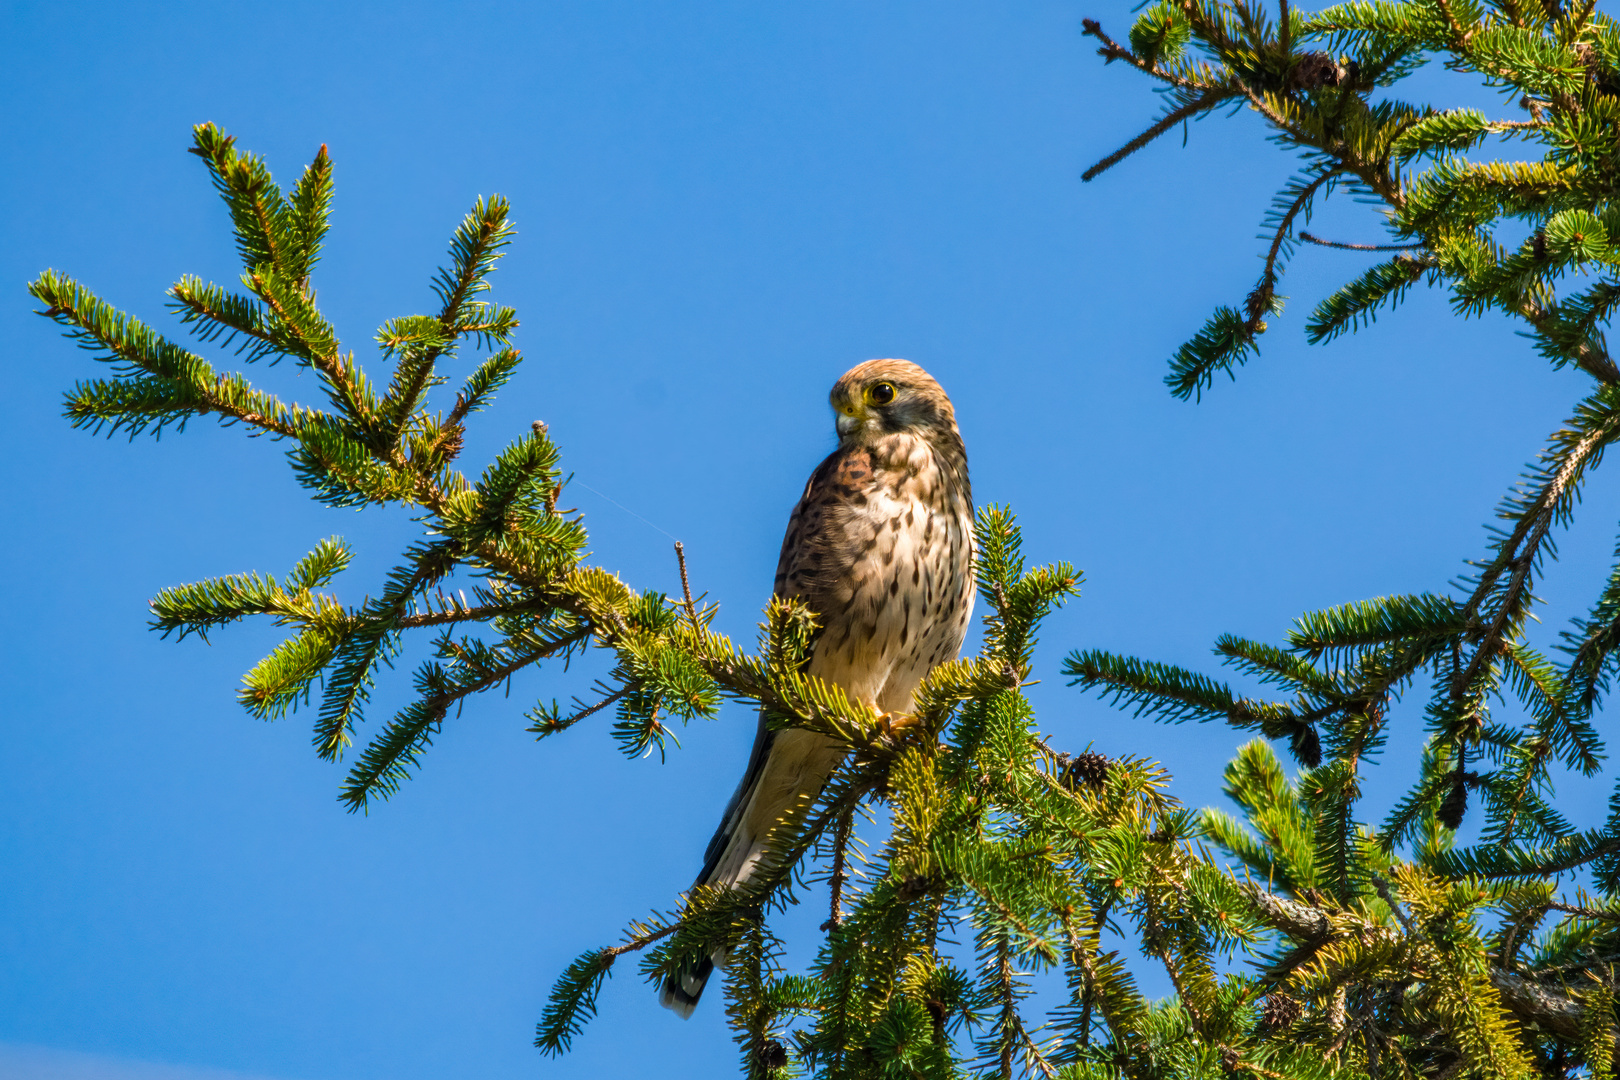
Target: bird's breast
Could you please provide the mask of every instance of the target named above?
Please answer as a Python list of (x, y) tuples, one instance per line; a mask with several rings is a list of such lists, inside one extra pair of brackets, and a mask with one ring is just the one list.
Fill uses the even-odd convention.
[(887, 710), (907, 711), (916, 685), (936, 664), (955, 658), (965, 634), (973, 597), (971, 507), (968, 498), (922, 447), (920, 452), (881, 458), (859, 500), (844, 503), (840, 517), (846, 558), (837, 597), (821, 614), (824, 629), (812, 658), (811, 673), (839, 683), (851, 696)]

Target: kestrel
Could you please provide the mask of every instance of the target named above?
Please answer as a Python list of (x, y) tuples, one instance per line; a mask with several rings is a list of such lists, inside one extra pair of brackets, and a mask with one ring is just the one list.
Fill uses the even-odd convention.
[[(888, 714), (911, 713), (915, 689), (934, 667), (957, 656), (966, 632), (974, 597), (972, 506), (965, 450), (948, 397), (936, 381), (917, 365), (896, 358), (861, 363), (838, 380), (830, 394), (840, 445), (812, 474), (787, 526), (775, 580), (776, 596), (800, 599), (817, 617), (820, 628), (809, 657), (807, 673), (838, 685), (853, 699)], [(708, 848), (696, 885), (735, 886), (748, 881), (761, 857), (765, 835), (799, 797), (818, 793), (841, 758), (841, 745), (825, 735), (803, 730), (768, 731), (762, 714), (747, 769)], [(721, 953), (666, 980), (662, 1004), (689, 1017)]]

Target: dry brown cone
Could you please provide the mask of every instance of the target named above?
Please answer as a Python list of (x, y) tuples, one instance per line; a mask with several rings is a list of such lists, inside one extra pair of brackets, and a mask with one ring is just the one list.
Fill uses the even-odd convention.
[(1106, 784), (1111, 768), (1111, 762), (1104, 754), (1088, 751), (1075, 757), (1069, 767), (1065, 778), (1071, 788), (1081, 783), (1094, 788), (1100, 788)]
[(1260, 1020), (1261, 1026), (1272, 1031), (1284, 1031), (1292, 1027), (1303, 1015), (1303, 1005), (1296, 999), (1283, 993), (1273, 993), (1263, 998)]

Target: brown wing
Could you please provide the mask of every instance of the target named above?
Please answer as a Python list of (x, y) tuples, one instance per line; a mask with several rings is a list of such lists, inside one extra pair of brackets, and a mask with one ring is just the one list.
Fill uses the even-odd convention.
[(780, 554), (774, 590), (776, 596), (801, 598), (818, 615), (835, 610), (849, 598), (839, 594), (840, 584), (847, 576), (851, 551), (844, 512), (848, 507), (866, 504), (865, 490), (872, 478), (872, 464), (868, 450), (858, 447), (834, 451), (812, 474), (788, 524)]
[[(798, 598), (819, 615), (839, 602), (848, 603), (848, 596), (840, 597), (838, 583), (848, 564), (847, 545), (836, 544), (842, 522), (835, 519), (841, 506), (866, 502), (861, 487), (871, 478), (872, 468), (868, 452), (863, 448), (841, 449), (828, 456), (811, 475), (801, 498), (792, 513), (784, 537), (773, 590), (777, 597)], [(726, 807), (719, 826), (705, 850), (704, 864), (696, 882), (705, 883), (719, 862), (737, 825), (737, 819), (768, 758), (776, 733), (769, 730), (761, 709), (755, 740), (744, 775)]]

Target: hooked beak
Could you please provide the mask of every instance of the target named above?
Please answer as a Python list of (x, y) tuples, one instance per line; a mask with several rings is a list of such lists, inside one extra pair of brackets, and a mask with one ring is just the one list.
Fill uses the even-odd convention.
[(836, 429), (840, 439), (847, 438), (864, 425), (864, 418), (854, 404), (842, 404), (837, 406)]

